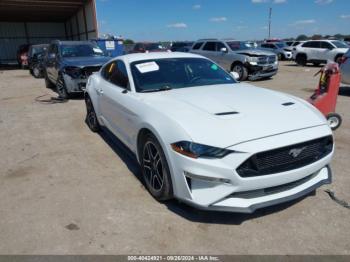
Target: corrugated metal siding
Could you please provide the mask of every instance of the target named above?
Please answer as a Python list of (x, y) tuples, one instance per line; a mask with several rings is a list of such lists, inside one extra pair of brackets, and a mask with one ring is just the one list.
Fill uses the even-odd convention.
[(88, 4), (87, 4), (85, 8), (86, 16), (87, 27), (88, 31), (93, 31), (95, 26), (94, 21), (94, 15), (92, 3)]
[[(16, 61), (16, 53), (19, 45), (30, 43), (34, 44), (41, 43), (48, 43), (54, 39), (83, 40), (97, 38), (97, 34), (95, 26), (94, 3), (92, 0), (86, 3), (85, 7), (82, 7), (77, 13), (65, 22), (58, 23), (46, 22), (35, 23), (11, 22), (0, 22), (0, 62), (8, 62), (8, 60)], [(85, 27), (84, 15), (83, 8), (85, 8), (86, 25)], [(26, 28), (28, 36), (26, 36)]]
[(35, 37), (54, 38), (60, 39), (65, 38), (65, 30), (64, 23), (27, 23), (27, 28), (29, 36), (35, 38)]

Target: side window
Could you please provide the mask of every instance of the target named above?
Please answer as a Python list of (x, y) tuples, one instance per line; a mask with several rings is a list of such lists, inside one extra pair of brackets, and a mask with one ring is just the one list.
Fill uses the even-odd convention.
[(110, 62), (112, 63), (107, 64), (102, 70), (101, 74), (104, 79), (108, 81), (110, 81), (110, 77), (113, 69), (115, 66), (115, 62)]
[(311, 46), (311, 42), (307, 42), (303, 44), (302, 47), (310, 48)]
[(265, 48), (269, 48), (269, 45), (267, 44), (261, 44), (261, 47)]
[(50, 45), (48, 53), (52, 54), (56, 54), (57, 52), (57, 46), (55, 44), (51, 44), (53, 45)]
[(306, 42), (304, 45), (303, 43), (303, 47), (314, 48), (320, 48), (320, 42), (318, 41), (311, 41), (310, 42)]
[(206, 43), (203, 48), (203, 50), (208, 51), (216, 51), (216, 42), (206, 42)]
[(315, 41), (314, 43), (313, 41), (312, 47), (315, 48), (321, 48), (321, 42), (317, 41)]
[(199, 42), (197, 43), (193, 46), (193, 50), (197, 50), (200, 49), (200, 48), (203, 44), (203, 42)]
[(122, 88), (128, 89), (128, 84), (129, 84), (127, 72), (125, 64), (122, 61), (118, 60), (119, 61), (115, 61), (113, 69), (111, 70), (110, 81), (112, 83)]
[(334, 48), (330, 43), (326, 42), (321, 42), (321, 48), (326, 49), (333, 49)]
[(223, 48), (228, 48), (221, 42), (217, 42), (216, 49), (218, 51), (219, 51)]

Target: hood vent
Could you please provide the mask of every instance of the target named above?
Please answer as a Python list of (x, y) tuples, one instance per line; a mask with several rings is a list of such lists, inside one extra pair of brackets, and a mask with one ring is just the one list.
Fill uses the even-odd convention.
[(239, 114), (239, 112), (233, 111), (231, 112), (226, 112), (216, 113), (215, 115), (221, 116), (232, 115)]
[(284, 106), (290, 106), (296, 104), (292, 102), (287, 102), (285, 103), (281, 104)]

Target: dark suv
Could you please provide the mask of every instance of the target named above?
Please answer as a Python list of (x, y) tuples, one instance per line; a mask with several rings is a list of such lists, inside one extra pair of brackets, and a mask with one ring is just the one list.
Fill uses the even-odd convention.
[(60, 97), (64, 98), (68, 98), (71, 93), (83, 92), (85, 89), (88, 77), (93, 73), (99, 71), (102, 65), (111, 59), (111, 57), (107, 57), (99, 47), (95, 43), (88, 41), (55, 41), (50, 44), (45, 60), (45, 79), (46, 87), (51, 89), (55, 88)]
[(43, 77), (44, 61), (48, 46), (48, 44), (41, 44), (39, 45), (34, 45), (30, 46), (28, 53), (28, 65), (31, 76), (32, 74), (35, 78), (39, 78)]

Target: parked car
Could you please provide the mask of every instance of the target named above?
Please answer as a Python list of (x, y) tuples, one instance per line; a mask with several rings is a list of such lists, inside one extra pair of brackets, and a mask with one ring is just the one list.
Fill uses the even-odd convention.
[(28, 66), (28, 53), (30, 45), (31, 44), (22, 44), (24, 45), (20, 45), (17, 50), (17, 56), (16, 54), (17, 60), (18, 65), (22, 68), (27, 68)]
[(308, 63), (312, 63), (316, 66), (327, 63), (327, 61), (334, 61), (338, 62), (339, 59), (346, 53), (349, 48), (347, 44), (341, 41), (335, 40), (311, 40), (297, 46), (293, 50), (293, 58), (299, 66), (300, 65), (304, 66)]
[(255, 49), (244, 41), (230, 40), (205, 39), (201, 40), (198, 40), (192, 47), (190, 52), (202, 55), (213, 60), (228, 71), (232, 71), (238, 73), (239, 77), (238, 80), (243, 81), (247, 79), (253, 80), (261, 78), (266, 78), (271, 77), (277, 73), (278, 69), (278, 63), (276, 55), (274, 53), (267, 51)]
[(84, 91), (88, 77), (93, 73), (99, 71), (102, 65), (112, 58), (105, 56), (103, 52), (95, 43), (88, 41), (54, 41), (49, 45), (47, 56), (45, 59), (45, 82), (47, 88), (55, 88), (60, 97), (64, 98), (68, 98), (70, 94)]
[(48, 46), (50, 46), (47, 44), (42, 44), (38, 45), (31, 45), (28, 52), (28, 65), (31, 76), (32, 74), (35, 78), (39, 78), (43, 77), (44, 67), (44, 60)]
[(189, 52), (193, 44), (193, 42), (174, 42), (172, 45), (170, 50), (173, 52)]
[(169, 53), (129, 54), (112, 60), (90, 77), (85, 94), (87, 113), (86, 118), (88, 126), (93, 132), (97, 132), (104, 126), (117, 136), (136, 156), (141, 168), (146, 187), (156, 200), (167, 200), (174, 197), (201, 209), (241, 212), (252, 212), (259, 208), (276, 204), (300, 197), (331, 181), (331, 171), (329, 166), (334, 150), (332, 133), (324, 116), (310, 104), (302, 99), (243, 83), (237, 83), (234, 78), (217, 64), (206, 58), (195, 54), (174, 52)]
[(158, 52), (165, 52), (169, 51), (169, 50), (165, 48), (159, 43), (146, 43), (142, 42), (144, 43), (137, 43), (135, 44), (133, 50), (129, 53), (141, 53)]
[(277, 55), (279, 61), (280, 60), (288, 60), (292, 59), (292, 53), (288, 48), (287, 50), (288, 46), (283, 42), (270, 42), (268, 43), (264, 43), (260, 44), (260, 48), (264, 50), (267, 50), (273, 52)]
[(284, 49), (289, 51), (292, 52), (293, 52), (293, 48), (305, 42), (306, 41), (294, 41), (289, 45), (286, 43), (288, 46), (289, 47), (285, 47)]
[(350, 48), (345, 55), (344, 53), (344, 55), (340, 61), (340, 66), (342, 79), (342, 83), (349, 85), (350, 85)]

